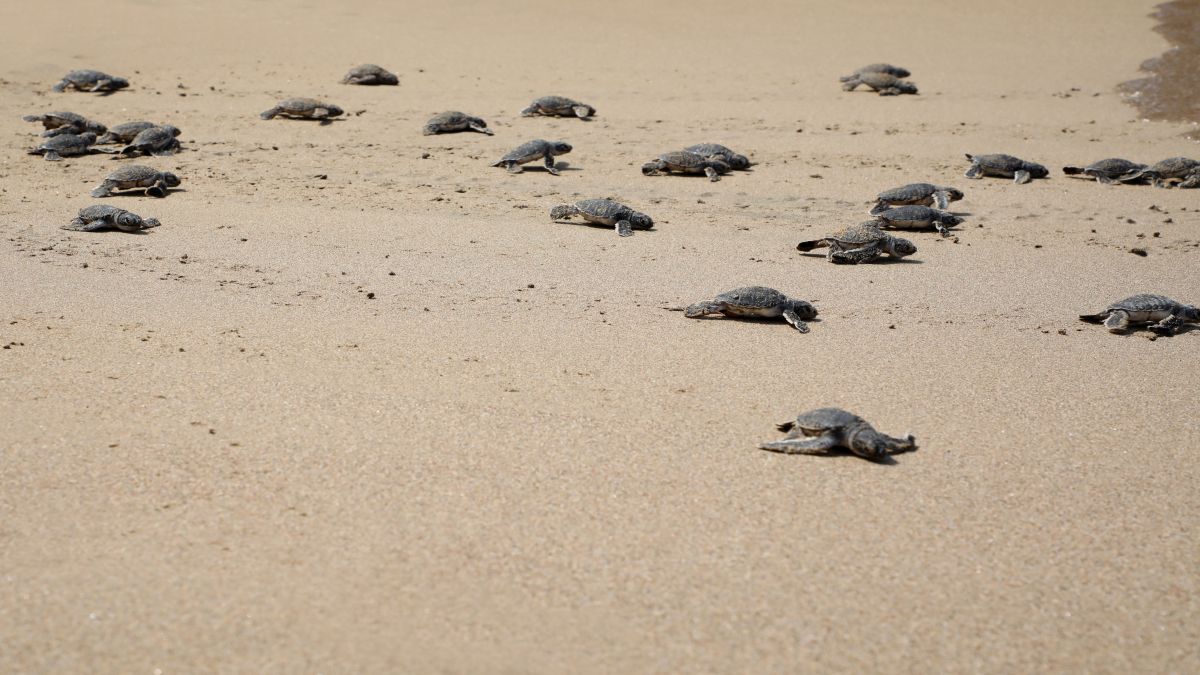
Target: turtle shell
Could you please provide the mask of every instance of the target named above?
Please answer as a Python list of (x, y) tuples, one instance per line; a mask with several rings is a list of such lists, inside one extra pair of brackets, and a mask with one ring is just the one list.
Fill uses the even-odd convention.
[(820, 408), (802, 413), (789, 426), (800, 429), (807, 436), (818, 435), (826, 431), (840, 429), (865, 422), (860, 417), (849, 412), (838, 408)]
[(856, 247), (887, 239), (890, 235), (884, 232), (872, 221), (868, 221), (849, 226), (828, 235), (823, 239), (831, 240)]
[(1150, 294), (1138, 294), (1113, 303), (1106, 309), (1111, 310), (1122, 310), (1128, 312), (1148, 312), (1171, 311), (1178, 307), (1179, 303), (1165, 296)]
[(760, 286), (751, 286), (734, 289), (721, 294), (716, 297), (717, 301), (722, 302), (734, 307), (749, 309), (765, 309), (774, 307), (788, 300), (787, 296), (772, 288)]
[(1119, 158), (1108, 158), (1092, 163), (1085, 167), (1085, 171), (1098, 173), (1107, 177), (1114, 178), (1140, 171), (1146, 169), (1146, 165)]
[(917, 201), (929, 198), (938, 190), (937, 186), (927, 183), (914, 183), (881, 192), (877, 197), (879, 200), (890, 201), (901, 201), (910, 202)]
[(689, 170), (699, 170), (707, 160), (702, 156), (693, 152), (683, 151), (674, 151), (659, 155), (659, 159), (674, 168)]

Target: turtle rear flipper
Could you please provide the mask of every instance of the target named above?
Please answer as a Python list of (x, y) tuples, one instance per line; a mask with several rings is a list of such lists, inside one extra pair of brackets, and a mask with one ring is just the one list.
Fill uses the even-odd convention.
[(1079, 319), (1085, 322), (1097, 324), (1103, 323), (1109, 317), (1109, 312), (1097, 313), (1099, 314), (1079, 315)]
[(824, 247), (829, 245), (827, 239), (820, 239), (816, 240), (802, 241), (796, 247), (797, 250), (804, 252), (808, 252), (818, 248)]
[(1084, 167), (1072, 166), (1064, 166), (1062, 169), (1063, 173), (1069, 175), (1076, 175), (1084, 173), (1085, 171)]

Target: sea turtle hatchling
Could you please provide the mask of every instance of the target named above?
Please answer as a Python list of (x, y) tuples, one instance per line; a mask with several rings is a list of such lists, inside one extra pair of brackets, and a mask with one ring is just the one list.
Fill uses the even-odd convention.
[(885, 63), (874, 63), (856, 69), (853, 74), (838, 78), (842, 82), (847, 82), (864, 73), (882, 73), (890, 75), (897, 78), (905, 78), (911, 75), (910, 71), (904, 68)]
[(423, 129), (423, 135), (429, 135), (470, 131), (474, 131), (488, 135), (493, 135), (493, 131), (487, 128), (487, 122), (481, 118), (472, 116), (458, 111), (448, 111), (436, 115), (427, 121)]
[(964, 175), (970, 179), (979, 179), (986, 176), (1013, 178), (1015, 183), (1020, 184), (1028, 183), (1034, 178), (1044, 178), (1050, 173), (1045, 166), (1005, 154), (996, 154), (976, 155), (966, 154), (967, 159), (971, 161), (971, 166)]
[(521, 173), (523, 164), (543, 159), (546, 170), (553, 175), (559, 175), (559, 171), (555, 166), (554, 156), (572, 152), (572, 145), (562, 141), (549, 141), (538, 139), (524, 143), (506, 154), (492, 166), (505, 168), (511, 173)]
[(854, 264), (872, 261), (885, 254), (898, 259), (911, 255), (917, 251), (916, 246), (909, 240), (890, 235), (878, 228), (874, 222), (865, 222), (841, 229), (820, 239), (800, 242), (797, 246), (797, 250), (806, 252), (823, 247), (828, 247), (827, 259), (832, 263)]
[(100, 204), (87, 207), (80, 210), (78, 216), (68, 224), (60, 228), (66, 230), (92, 232), (107, 229), (116, 229), (126, 232), (138, 232), (143, 230), (160, 226), (160, 222), (154, 218), (143, 218), (129, 211), (108, 205)]
[(718, 159), (708, 158), (693, 152), (683, 151), (676, 151), (662, 154), (655, 160), (642, 165), (642, 175), (653, 176), (671, 173), (690, 174), (706, 174), (712, 182), (720, 181), (720, 175), (730, 172), (730, 165)]
[(646, 214), (638, 212), (619, 202), (609, 199), (590, 199), (578, 201), (573, 205), (560, 205), (553, 208), (550, 214), (552, 220), (567, 219), (579, 214), (588, 223), (614, 227), (619, 236), (625, 237), (632, 235), (634, 229), (651, 229), (654, 224), (653, 219)]
[(746, 170), (751, 164), (750, 160), (744, 155), (739, 154), (725, 146), (713, 143), (703, 143), (684, 148), (684, 151), (694, 153), (709, 159), (716, 159), (725, 162), (732, 170)]
[(275, 107), (260, 113), (260, 119), (269, 120), (277, 116), (295, 119), (308, 119), (324, 121), (342, 115), (344, 111), (339, 106), (310, 98), (291, 98), (280, 101)]
[(53, 91), (62, 92), (69, 88), (81, 91), (92, 92), (112, 92), (129, 86), (129, 82), (124, 78), (113, 76), (96, 70), (74, 70), (67, 73), (60, 82), (53, 86)]
[(1121, 182), (1130, 182), (1139, 179), (1144, 171), (1150, 167), (1146, 165), (1119, 158), (1107, 158), (1082, 167), (1076, 166), (1064, 166), (1062, 170), (1065, 175), (1081, 175), (1091, 178), (1102, 184), (1115, 184)]
[(1144, 179), (1151, 180), (1154, 187), (1165, 188), (1170, 187), (1170, 181), (1179, 180), (1178, 188), (1191, 188), (1200, 187), (1200, 162), (1186, 157), (1173, 157), (1158, 162), (1125, 180), (1133, 180)]
[(789, 298), (778, 290), (761, 286), (749, 286), (735, 289), (722, 293), (712, 300), (693, 304), (684, 309), (684, 317), (697, 318), (711, 314), (721, 314), (731, 317), (756, 318), (772, 318), (781, 317), (801, 333), (808, 333), (810, 329), (805, 321), (815, 318), (818, 313), (817, 309), (807, 301)]
[(162, 172), (156, 169), (142, 165), (129, 165), (116, 170), (108, 175), (103, 182), (90, 192), (93, 197), (102, 198), (110, 196), (114, 190), (127, 190), (144, 188), (147, 195), (155, 197), (165, 197), (168, 189), (179, 186), (181, 181), (175, 174), (168, 172)]
[(951, 201), (961, 200), (964, 195), (962, 191), (952, 187), (939, 186), (927, 183), (913, 183), (879, 193), (875, 205), (869, 210), (872, 216), (896, 206), (912, 205), (935, 206), (939, 209), (946, 209)]
[(952, 236), (948, 229), (962, 222), (961, 218), (947, 212), (920, 205), (908, 205), (891, 208), (874, 214), (877, 226), (898, 229), (915, 230), (934, 229), (944, 237)]
[(163, 125), (149, 128), (138, 133), (131, 142), (121, 150), (119, 154), (127, 156), (148, 155), (162, 156), (172, 155), (180, 149), (181, 145), (177, 138), (182, 131), (171, 125)]
[(1191, 305), (1185, 305), (1165, 296), (1150, 294), (1138, 294), (1113, 303), (1100, 313), (1078, 316), (1081, 320), (1091, 323), (1102, 323), (1112, 333), (1123, 333), (1133, 324), (1149, 324), (1150, 330), (1161, 335), (1171, 335), (1185, 322), (1200, 323), (1200, 309)]
[(62, 134), (46, 139), (36, 147), (28, 151), (28, 154), (43, 155), (46, 160), (57, 161), (65, 157), (78, 156), (98, 151), (92, 147), (97, 138), (95, 133), (89, 131), (81, 134)]
[(111, 127), (97, 140), (97, 144), (129, 144), (140, 133), (157, 125), (153, 123), (145, 121), (135, 121), (121, 124)]
[(364, 64), (353, 68), (342, 78), (341, 83), (359, 85), (399, 85), (399, 79), (396, 75), (375, 64)]
[(799, 414), (795, 420), (776, 425), (778, 429), (787, 433), (784, 439), (762, 443), (757, 447), (761, 449), (788, 454), (825, 454), (837, 448), (845, 449), (857, 456), (876, 461), (884, 459), (893, 454), (914, 451), (918, 448), (911, 433), (902, 439), (880, 433), (859, 416), (838, 408), (820, 408)]
[(39, 122), (43, 124), (45, 130), (41, 135), (46, 138), (66, 133), (78, 134), (90, 131), (99, 134), (103, 134), (108, 130), (104, 124), (90, 120), (73, 112), (51, 112), (39, 115), (28, 115), (21, 118), (27, 122)]
[(577, 117), (583, 119), (596, 115), (596, 109), (591, 106), (566, 97), (558, 96), (546, 96), (534, 100), (526, 109), (522, 110), (520, 114), (526, 117), (538, 116)]
[(887, 73), (869, 71), (857, 73), (844, 80), (842, 87), (844, 91), (853, 91), (860, 85), (864, 85), (884, 96), (904, 94), (918, 94), (918, 87), (913, 83)]

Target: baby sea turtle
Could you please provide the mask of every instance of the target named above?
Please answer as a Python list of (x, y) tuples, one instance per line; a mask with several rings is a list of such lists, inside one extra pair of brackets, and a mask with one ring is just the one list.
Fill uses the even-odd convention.
[(504, 167), (511, 173), (519, 173), (523, 170), (521, 164), (543, 159), (547, 171), (553, 175), (559, 175), (553, 157), (571, 152), (572, 146), (564, 141), (548, 141), (539, 139), (527, 142), (506, 154), (492, 166)]
[(857, 73), (844, 80), (842, 87), (844, 91), (853, 91), (858, 85), (864, 85), (883, 96), (905, 94), (918, 94), (918, 89), (915, 84), (883, 72), (869, 72)]
[(676, 151), (662, 154), (655, 160), (642, 165), (642, 173), (649, 176), (667, 173), (698, 174), (702, 173), (708, 176), (711, 182), (720, 181), (720, 175), (730, 171), (730, 165), (718, 159), (707, 158), (693, 152), (683, 151)]
[(1102, 323), (1110, 332), (1117, 333), (1125, 332), (1133, 324), (1150, 324), (1149, 329), (1161, 335), (1171, 335), (1185, 322), (1200, 323), (1200, 309), (1191, 305), (1185, 305), (1165, 296), (1150, 294), (1138, 294), (1114, 303), (1100, 313), (1078, 316), (1081, 320), (1091, 323)]
[(429, 135), (467, 131), (474, 131), (493, 136), (493, 131), (487, 128), (487, 123), (483, 119), (455, 111), (448, 111), (436, 115), (427, 122), (423, 129), (423, 135)]
[(684, 151), (694, 153), (709, 159), (716, 159), (724, 162), (729, 165), (730, 169), (739, 170), (746, 170), (751, 164), (747, 157), (737, 153), (725, 146), (713, 143), (705, 143), (684, 148)]
[(997, 154), (977, 155), (965, 154), (972, 163), (964, 177), (971, 179), (978, 179), (984, 176), (1012, 177), (1017, 184), (1029, 183), (1032, 178), (1045, 178), (1049, 173), (1046, 167), (1033, 162), (1029, 162), (1007, 154)]
[(181, 145), (176, 137), (180, 135), (181, 131), (172, 125), (163, 125), (149, 128), (138, 133), (130, 143), (121, 150), (120, 154), (128, 156), (145, 155), (165, 156), (172, 155), (180, 149)]
[(28, 115), (21, 118), (27, 122), (39, 122), (43, 124), (45, 130), (42, 134), (43, 137), (50, 137), (66, 133), (78, 134), (89, 131), (99, 134), (104, 134), (107, 129), (104, 124), (90, 120), (73, 112), (51, 112), (40, 115)]
[(129, 144), (138, 134), (147, 129), (157, 126), (153, 123), (145, 121), (137, 121), (120, 124), (110, 128), (107, 132), (97, 140), (97, 144)]
[(116, 170), (108, 175), (104, 181), (91, 192), (92, 197), (102, 198), (110, 196), (114, 190), (127, 190), (144, 188), (147, 195), (155, 197), (166, 197), (167, 189), (180, 185), (180, 180), (174, 173), (162, 172), (156, 169), (142, 165), (129, 165)]
[(858, 456), (872, 460), (881, 460), (892, 454), (914, 451), (918, 448), (911, 433), (902, 439), (888, 436), (877, 431), (859, 416), (838, 408), (821, 408), (802, 413), (794, 420), (777, 425), (778, 430), (788, 433), (784, 439), (760, 444), (760, 449), (789, 454), (825, 454), (837, 448), (845, 449)]
[(1115, 184), (1119, 182), (1126, 182), (1140, 178), (1143, 172), (1150, 167), (1146, 165), (1119, 158), (1107, 158), (1082, 167), (1074, 166), (1063, 166), (1063, 173), (1069, 175), (1083, 175), (1094, 178), (1097, 182), (1105, 184)]
[(590, 199), (578, 201), (573, 205), (560, 205), (553, 208), (550, 214), (552, 220), (568, 219), (577, 214), (590, 223), (614, 227), (619, 236), (625, 237), (633, 234), (633, 229), (651, 229), (654, 223), (650, 216), (636, 211), (625, 205), (610, 199)]
[(124, 78), (109, 75), (100, 71), (90, 70), (73, 70), (66, 74), (61, 81), (53, 86), (53, 91), (58, 92), (71, 88), (81, 91), (94, 92), (112, 92), (129, 86), (129, 82)]
[(521, 111), (521, 115), (526, 117), (539, 116), (574, 117), (585, 119), (595, 115), (596, 109), (589, 105), (561, 96), (545, 96), (535, 100), (525, 109)]
[(951, 236), (947, 228), (961, 223), (962, 219), (947, 212), (920, 205), (907, 205), (888, 209), (874, 214), (877, 220), (877, 225), (883, 227), (912, 230), (935, 229), (944, 237)]
[(889, 235), (878, 228), (874, 222), (865, 222), (841, 229), (821, 239), (801, 242), (797, 246), (797, 250), (806, 252), (823, 247), (828, 247), (827, 259), (831, 262), (838, 263), (854, 264), (872, 261), (885, 254), (898, 259), (915, 253), (917, 249), (911, 241)]
[(341, 83), (345, 84), (366, 85), (399, 85), (399, 80), (396, 75), (375, 64), (364, 64), (353, 68), (342, 78)]
[(801, 333), (808, 333), (810, 329), (805, 321), (816, 317), (819, 311), (811, 304), (803, 300), (793, 299), (774, 289), (761, 286), (751, 286), (736, 289), (722, 293), (712, 300), (694, 304), (684, 308), (684, 317), (695, 318), (718, 313), (732, 317), (769, 318), (781, 317)]
[(291, 98), (280, 101), (275, 107), (260, 113), (260, 119), (269, 120), (277, 116), (281, 116), (294, 119), (304, 119), (325, 120), (342, 115), (344, 111), (338, 106), (310, 98)]
[(1144, 179), (1151, 180), (1154, 186), (1160, 188), (1166, 188), (1170, 186), (1170, 181), (1179, 180), (1178, 188), (1191, 188), (1200, 187), (1200, 162), (1186, 157), (1174, 157), (1158, 162), (1126, 180)]
[(872, 216), (895, 206), (913, 205), (936, 206), (940, 209), (946, 209), (951, 201), (961, 200), (964, 196), (962, 191), (952, 187), (937, 186), (929, 183), (913, 183), (879, 193), (877, 197), (877, 201), (870, 211)]
[(862, 67), (855, 70), (853, 74), (839, 78), (841, 82), (847, 82), (864, 73), (882, 73), (890, 75), (897, 78), (905, 78), (911, 75), (910, 71), (904, 68), (885, 63), (874, 63)]
[(28, 154), (43, 155), (46, 160), (57, 161), (66, 157), (84, 155), (97, 151), (92, 147), (97, 138), (95, 133), (90, 131), (79, 134), (60, 134), (44, 140), (40, 145), (28, 151)]
[(61, 227), (61, 229), (90, 232), (113, 228), (128, 232), (137, 232), (147, 229), (160, 226), (160, 222), (154, 218), (148, 218), (144, 219), (136, 214), (113, 206), (100, 204), (87, 207), (79, 211), (79, 215), (68, 224)]

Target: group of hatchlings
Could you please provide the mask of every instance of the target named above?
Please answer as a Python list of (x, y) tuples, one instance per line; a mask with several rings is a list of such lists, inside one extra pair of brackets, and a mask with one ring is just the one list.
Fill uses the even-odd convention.
[[(945, 237), (962, 219), (945, 210), (965, 195), (958, 188), (918, 182), (879, 193), (869, 213), (875, 218), (797, 245), (803, 253), (826, 247), (828, 261), (840, 264), (868, 263), (882, 257), (903, 258), (917, 251), (912, 241), (891, 235), (888, 230), (934, 230)], [(26, 116), (25, 121), (43, 123), (45, 140), (29, 152), (53, 160), (100, 152), (122, 157), (170, 155), (180, 149), (179, 128), (140, 121), (109, 127), (68, 111)], [(787, 434), (783, 439), (759, 444), (762, 449), (791, 454), (819, 454), (841, 449), (875, 461), (917, 448), (913, 435), (902, 439), (881, 434), (859, 416), (837, 408), (820, 408), (803, 413), (794, 420), (777, 426)], [(742, 318), (781, 318), (802, 334), (810, 331), (807, 322), (819, 314), (812, 304), (764, 286), (749, 286), (718, 294), (714, 299), (679, 308), (689, 319), (714, 314)], [(1134, 325), (1146, 325), (1158, 335), (1171, 335), (1186, 322), (1200, 322), (1200, 310), (1160, 295), (1140, 294), (1115, 302), (1100, 313), (1079, 316), (1082, 321), (1104, 324), (1111, 332), (1124, 332)], [(1177, 156), (1150, 166), (1118, 158), (1105, 159), (1083, 167), (1064, 166), (1064, 174), (1088, 177), (1105, 184), (1150, 182), (1156, 187), (1200, 188), (1200, 161)], [(706, 175), (713, 182), (733, 170), (749, 169), (751, 160), (722, 145), (706, 143), (663, 154), (642, 166), (643, 175), (681, 174)], [(623, 237), (654, 226), (653, 218), (611, 199), (588, 199), (552, 208), (550, 215), (556, 221), (578, 216), (590, 224), (612, 228)], [(129, 165), (111, 173), (92, 192), (93, 197), (107, 197), (117, 190), (143, 190), (148, 196), (161, 197), (181, 183), (178, 175), (141, 165)], [(1005, 154), (969, 155), (966, 178), (1005, 177), (1020, 185), (1049, 175), (1045, 166)], [(109, 229), (135, 232), (159, 226), (159, 222), (107, 204), (83, 208), (64, 229), (82, 231)], [(884, 96), (918, 93), (906, 69), (881, 63), (868, 65), (840, 79), (846, 92), (862, 85)], [(541, 160), (548, 174), (559, 175), (554, 158), (572, 151), (570, 143), (537, 139), (520, 145), (492, 165), (519, 174), (524, 164)], [(259, 116), (265, 120), (280, 117), (326, 122), (345, 114), (339, 106), (307, 97), (283, 100)], [(129, 86), (126, 79), (91, 70), (70, 71), (52, 90), (60, 92), (70, 89), (107, 94)], [(589, 118), (597, 114), (594, 107), (559, 95), (537, 98), (520, 115)], [(422, 128), (425, 135), (471, 131), (493, 135), (484, 119), (457, 111), (446, 111), (431, 118)], [(400, 78), (377, 65), (367, 64), (354, 68), (341, 81), (346, 85), (397, 85)], [(120, 149), (95, 147), (120, 144)]]

